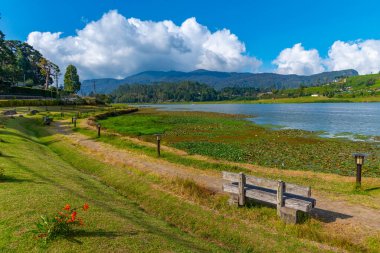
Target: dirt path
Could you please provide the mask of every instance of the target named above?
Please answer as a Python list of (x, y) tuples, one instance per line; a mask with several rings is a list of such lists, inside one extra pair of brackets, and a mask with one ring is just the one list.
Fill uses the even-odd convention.
[[(150, 157), (126, 150), (119, 149), (109, 144), (98, 142), (84, 135), (77, 133), (71, 131), (71, 128), (64, 124), (59, 122), (54, 124), (54, 128), (58, 133), (62, 134), (72, 142), (84, 148), (85, 151), (102, 159), (104, 162), (115, 165), (123, 165), (144, 171), (155, 173), (168, 177), (173, 178), (177, 177), (191, 179), (203, 186), (215, 192), (221, 192), (223, 181), (219, 172), (202, 170), (171, 163), (166, 161)], [(313, 216), (333, 226), (337, 225), (342, 226), (352, 226), (361, 228), (361, 232), (368, 233), (375, 231), (380, 231), (380, 211), (363, 206), (350, 204), (345, 201), (332, 200), (314, 191), (312, 196), (317, 199), (317, 208), (314, 209)]]

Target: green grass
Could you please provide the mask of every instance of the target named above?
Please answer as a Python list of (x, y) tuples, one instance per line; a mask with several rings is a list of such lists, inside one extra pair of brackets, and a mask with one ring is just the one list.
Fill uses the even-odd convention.
[[(108, 176), (106, 172), (113, 168), (105, 164), (94, 162), (89, 158), (83, 158), (81, 154), (76, 151), (74, 146), (66, 145), (55, 139), (26, 119), (8, 120), (6, 129), (1, 129), (0, 136), (5, 142), (0, 144), (3, 154), (0, 159), (6, 175), (0, 180), (0, 252), (19, 252), (48, 250), (66, 252), (87, 252), (91, 251), (100, 252), (118, 251), (139, 252), (174, 251), (183, 252), (207, 252), (212, 251), (217, 252), (224, 251), (224, 248), (186, 233), (158, 218), (147, 213), (132, 199), (119, 192), (80, 170), (84, 170), (88, 173), (98, 173), (104, 177)], [(67, 202), (77, 207), (87, 201), (90, 205), (90, 210), (83, 216), (85, 220), (85, 227), (81, 228), (70, 238), (58, 240), (46, 246), (40, 245), (30, 231), (34, 228), (34, 224), (42, 214), (53, 214), (59, 211)], [(133, 189), (137, 184), (131, 185), (129, 191), (149, 191), (144, 187)], [(115, 179), (115, 184), (123, 184), (126, 177)]]
[(314, 133), (300, 130), (272, 130), (254, 124), (243, 119), (239, 116), (197, 112), (166, 112), (151, 110), (142, 110), (138, 113), (107, 119), (101, 121), (102, 126), (119, 133), (140, 138), (147, 141), (154, 142), (153, 132), (164, 132), (163, 143), (186, 151), (191, 154), (198, 154), (218, 159), (236, 162), (245, 162), (267, 167), (274, 167), (287, 170), (300, 170), (320, 172), (349, 176), (353, 176), (355, 172), (353, 161), (351, 154), (358, 151), (370, 154), (367, 160), (363, 174), (364, 176), (379, 177), (380, 173), (378, 169), (380, 154), (377, 144), (345, 140), (321, 138)]
[(17, 119), (7, 123), (6, 133), (2, 132), (0, 136), (7, 141), (2, 148), (7, 156), (3, 157), (7, 176), (5, 181), (0, 183), (0, 197), (6, 200), (1, 212), (0, 245), (2, 251), (31, 251), (40, 251), (41, 247), (28, 232), (38, 215), (47, 212), (53, 212), (67, 202), (77, 205), (88, 202), (92, 209), (85, 215), (86, 225), (71, 240), (61, 239), (47, 246), (48, 250), (77, 251), (98, 251), (160, 252), (164, 251), (235, 252), (317, 252), (330, 251), (325, 246), (321, 248), (317, 242), (352, 251), (373, 251), (378, 242), (376, 237), (368, 237), (364, 243), (352, 242), (350, 236), (333, 233), (320, 222), (311, 219), (301, 226), (285, 225), (276, 218), (275, 209), (257, 206), (238, 209), (227, 206), (225, 197), (212, 194), (188, 180), (168, 180), (150, 174), (142, 173), (131, 168), (122, 168), (107, 165), (92, 157), (71, 143), (63, 142), (61, 136), (50, 136), (44, 129), (27, 119)]
[[(54, 212), (67, 201), (77, 206), (85, 202), (90, 203), (91, 209), (85, 216), (86, 226), (78, 231), (73, 238), (59, 240), (47, 246), (47, 250), (77, 252), (99, 251), (158, 252), (166, 251), (183, 252), (187, 251), (212, 252), (318, 252), (329, 251), (327, 245), (355, 252), (363, 251), (375, 252), (379, 244), (379, 237), (372, 235), (360, 241), (353, 241), (354, 232), (338, 233), (339, 228), (331, 228), (316, 220), (310, 220), (298, 226), (285, 225), (276, 218), (275, 209), (258, 206), (238, 209), (227, 205), (225, 196), (214, 195), (191, 181), (179, 179), (169, 180), (150, 174), (142, 173), (131, 168), (111, 166), (90, 155), (76, 145), (65, 141), (59, 136), (48, 134), (39, 122), (28, 119), (17, 118), (3, 122), (8, 127), (0, 130), (0, 138), (5, 140), (0, 146), (5, 156), (0, 157), (1, 164), (5, 169), (5, 179), (0, 182), (0, 198), (5, 201), (1, 202), (0, 223), (0, 251), (39, 251), (46, 250), (35, 241), (32, 234), (28, 232), (40, 214)], [(197, 166), (214, 169), (212, 163), (206, 162), (198, 164), (196, 159), (181, 160), (178, 155), (171, 154), (166, 159)], [(124, 147), (155, 156), (155, 149), (129, 143)], [(104, 136), (100, 140), (115, 144), (117, 139)], [(121, 140), (117, 145), (123, 146)]]

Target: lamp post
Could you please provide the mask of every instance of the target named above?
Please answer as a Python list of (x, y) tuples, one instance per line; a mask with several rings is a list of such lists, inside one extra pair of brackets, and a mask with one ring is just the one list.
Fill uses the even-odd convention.
[(102, 125), (98, 123), (97, 125), (96, 123), (97, 131), (98, 139), (100, 136), (101, 126)]
[(356, 187), (359, 188), (361, 187), (361, 181), (362, 167), (364, 163), (365, 157), (368, 155), (360, 153), (356, 153), (354, 154), (353, 154), (357, 168), (356, 175)]
[(161, 134), (155, 134), (155, 135), (157, 139), (157, 154), (159, 158), (160, 156), (160, 148)]

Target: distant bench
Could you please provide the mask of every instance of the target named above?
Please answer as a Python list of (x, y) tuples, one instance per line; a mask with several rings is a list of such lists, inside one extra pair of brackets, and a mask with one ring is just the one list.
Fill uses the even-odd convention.
[(50, 125), (53, 120), (54, 119), (48, 116), (44, 116), (43, 119), (43, 124), (46, 125)]
[(231, 182), (229, 183), (223, 184), (223, 191), (231, 194), (230, 203), (239, 205), (240, 206), (244, 206), (248, 200), (253, 200), (268, 204), (277, 205), (277, 213), (286, 223), (295, 223), (299, 222), (297, 212), (309, 213), (316, 206), (316, 200), (311, 197), (311, 188), (283, 182), (246, 175), (242, 173), (236, 174), (238, 173), (223, 172), (223, 179)]

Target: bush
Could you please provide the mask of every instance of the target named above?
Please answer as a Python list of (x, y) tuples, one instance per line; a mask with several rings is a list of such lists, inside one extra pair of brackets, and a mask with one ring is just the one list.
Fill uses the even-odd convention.
[(43, 89), (38, 89), (27, 87), (21, 87), (13, 86), (15, 87), (10, 87), (8, 91), (10, 95), (16, 95), (31, 96), (50, 97), (56, 98), (57, 96), (57, 95), (56, 91), (47, 90)]
[(96, 121), (105, 119), (109, 117), (114, 117), (118, 116), (135, 112), (139, 111), (138, 110), (137, 108), (131, 108), (129, 109), (119, 110), (106, 112), (104, 113), (98, 114), (94, 116), (88, 118), (88, 122), (86, 122), (90, 125), (95, 125), (95, 123)]

